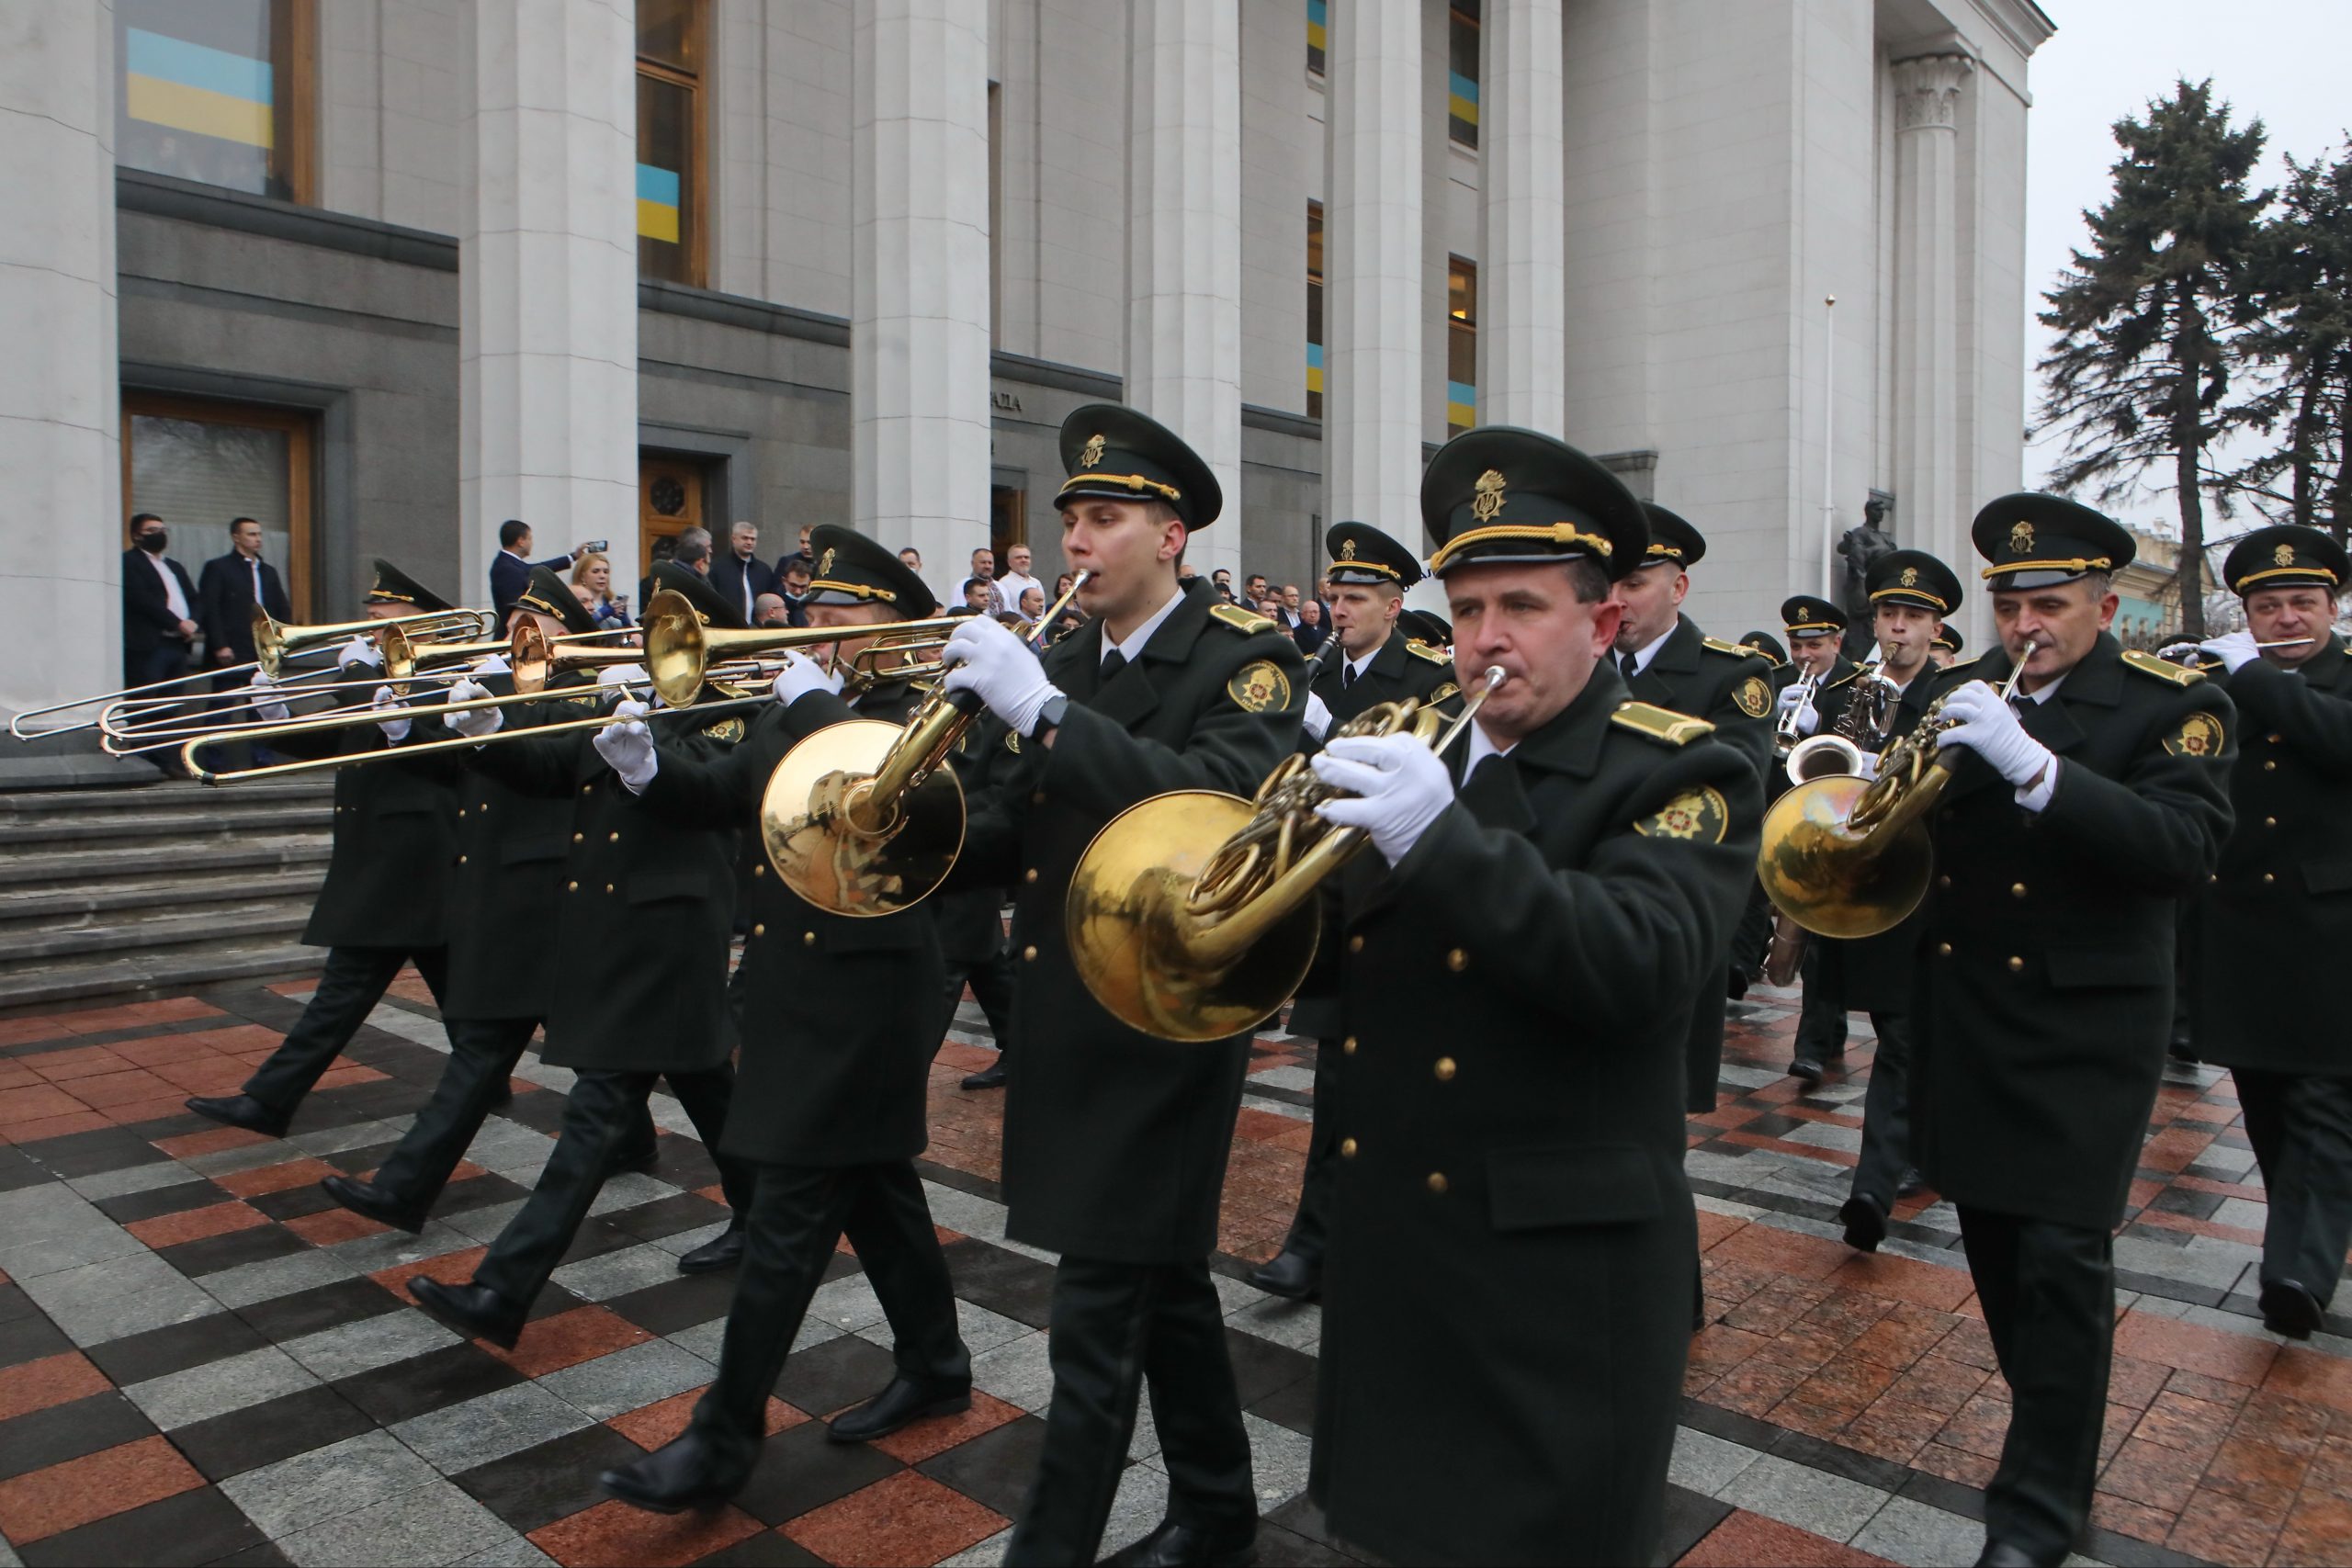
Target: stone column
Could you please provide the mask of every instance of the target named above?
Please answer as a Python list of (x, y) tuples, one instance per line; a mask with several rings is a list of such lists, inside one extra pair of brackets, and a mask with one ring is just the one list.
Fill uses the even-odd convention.
[(853, 133), (852, 510), (854, 525), (896, 548), (910, 544), (921, 550), (939, 592), (961, 582), (967, 554), (989, 540), (990, 460), (987, 2), (980, 0), (857, 0), (853, 36)]
[(1132, 0), (1129, 79), (1128, 299), (1125, 385), (1127, 400), (1184, 437), (1209, 464), (1225, 493), (1221, 520), (1189, 547), (1187, 559), (1204, 579), (1219, 566), (1240, 570), (1241, 561), (1239, 24), (1236, 0)]
[(487, 604), (487, 572), (502, 520), (515, 516), (533, 525), (536, 549), (548, 555), (594, 538), (609, 539), (615, 586), (632, 594), (639, 578), (635, 22), (630, 0), (474, 0), (473, 181), (460, 241), (460, 580), (452, 585), (460, 603)]
[(1329, 183), (1326, 209), (1326, 334), (1325, 451), (1329, 521), (1363, 520), (1426, 552), (1418, 510), (1423, 431), (1423, 150), (1421, 20), (1419, 0), (1358, 0), (1329, 8), (1327, 59)]
[(1566, 233), (1562, 13), (1560, 0), (1489, 0), (1483, 13), (1480, 173), (1481, 219), (1477, 410), (1480, 423), (1509, 423), (1564, 435), (1566, 391)]
[(86, 0), (29, 0), (0, 7), (0, 206), (12, 218), (0, 233), (0, 318), (13, 362), (0, 383), (0, 474), (7, 475), (10, 519), (0, 529), (0, 627), (7, 628), (7, 654), (0, 660), (0, 714), (13, 713), (121, 684), (119, 557), (124, 547), (120, 459), (114, 159), (115, 71), (112, 5)]
[(1895, 491), (1905, 544), (1929, 550), (1956, 568), (1965, 565), (1970, 551), (1963, 534), (1971, 505), (1960, 463), (1959, 261), (1957, 109), (1960, 95), (1973, 66), (1968, 55), (1951, 51), (1894, 62), (1896, 104), (1894, 310), (1894, 454)]

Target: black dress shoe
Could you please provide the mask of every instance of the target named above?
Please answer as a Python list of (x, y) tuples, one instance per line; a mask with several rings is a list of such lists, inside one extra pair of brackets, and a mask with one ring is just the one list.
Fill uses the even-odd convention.
[(961, 1080), (961, 1088), (967, 1090), (1004, 1088), (1007, 1081), (1007, 1068), (1001, 1056), (998, 1061), (979, 1071), (967, 1076)]
[(290, 1122), (290, 1114), (278, 1111), (248, 1095), (241, 1093), (233, 1096), (213, 1097), (193, 1097), (185, 1101), (186, 1109), (216, 1122), (256, 1132), (270, 1137), (284, 1137)]
[(1102, 1560), (1107, 1568), (1240, 1568), (1254, 1562), (1255, 1521), (1214, 1531), (1164, 1518), (1149, 1534)]
[(1886, 1235), (1887, 1215), (1873, 1200), (1857, 1195), (1840, 1207), (1839, 1215), (1845, 1225), (1844, 1239), (1847, 1245), (1863, 1252), (1875, 1252)]
[(2266, 1328), (2296, 1340), (2304, 1340), (2323, 1326), (2323, 1309), (2312, 1292), (2296, 1280), (2283, 1280), (2263, 1282), (2258, 1299)]
[(1729, 1000), (1743, 1000), (1751, 984), (1751, 977), (1746, 970), (1736, 966), (1727, 971), (1726, 996)]
[(607, 1177), (628, 1173), (651, 1174), (657, 1167), (659, 1156), (658, 1140), (629, 1147), (614, 1155), (607, 1168)]
[(695, 1274), (718, 1271), (736, 1265), (741, 1258), (745, 1244), (743, 1228), (731, 1224), (721, 1235), (679, 1257), (676, 1267), (681, 1274)]
[(707, 1441), (691, 1426), (681, 1437), (625, 1466), (601, 1473), (600, 1486), (613, 1497), (637, 1507), (660, 1514), (675, 1514), (688, 1508), (715, 1508), (740, 1492), (750, 1477), (748, 1469), (724, 1464)]
[(514, 1095), (510, 1078), (502, 1078), (492, 1092), (488, 1101), (488, 1108), (492, 1113), (503, 1112), (513, 1104)]
[(2047, 1558), (2039, 1557), (2014, 1543), (1989, 1539), (1976, 1562), (1976, 1568), (2054, 1568), (2065, 1559), (2064, 1553)]
[(339, 1206), (381, 1224), (411, 1234), (420, 1233), (425, 1222), (425, 1213), (399, 1204), (390, 1193), (371, 1183), (351, 1176), (337, 1174), (321, 1179), (320, 1186)]
[(1825, 1077), (1826, 1071), (1822, 1063), (1809, 1056), (1800, 1055), (1791, 1061), (1787, 1069), (1789, 1076), (1801, 1079), (1809, 1084), (1817, 1084)]
[(896, 1376), (878, 1395), (834, 1418), (828, 1426), (828, 1438), (836, 1443), (867, 1442), (890, 1435), (917, 1420), (934, 1416), (956, 1414), (970, 1409), (969, 1384), (921, 1383), (902, 1376)]
[(1915, 1168), (1906, 1168), (1897, 1185), (1896, 1193), (1897, 1199), (1905, 1199), (1917, 1196), (1928, 1190), (1928, 1185), (1922, 1173)]
[(468, 1337), (485, 1339), (506, 1349), (514, 1348), (525, 1323), (528, 1306), (506, 1300), (490, 1288), (473, 1284), (449, 1285), (422, 1274), (408, 1280), (409, 1291), (420, 1305), (434, 1318)]
[(1247, 1276), (1247, 1282), (1267, 1293), (1291, 1300), (1308, 1301), (1317, 1299), (1320, 1293), (1320, 1264), (1287, 1248)]
[(2192, 1042), (2185, 1038), (2172, 1041), (2167, 1044), (2167, 1055), (2173, 1061), (2181, 1065), (2192, 1066), (2200, 1065)]

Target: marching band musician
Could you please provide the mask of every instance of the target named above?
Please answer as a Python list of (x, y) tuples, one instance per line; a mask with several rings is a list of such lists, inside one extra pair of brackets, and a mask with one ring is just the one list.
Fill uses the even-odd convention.
[[(1791, 650), (1785, 661), (1775, 656), (1776, 642), (1759, 630), (1739, 639), (1775, 662), (1770, 676), (1776, 693), (1775, 749), (1792, 711), (1810, 695), (1804, 681), (1813, 679), (1812, 694), (1855, 668), (1841, 649), (1845, 617), (1831, 602), (1813, 595), (1797, 595), (1784, 601), (1780, 611)], [(1824, 1060), (1825, 1051), (1816, 1042), (1827, 1040), (1826, 1057), (1842, 1057), (1845, 1041), (1842, 1002), (1818, 988), (1809, 969), (1803, 976), (1795, 1057), (1789, 1070), (1797, 1075), (1806, 1062)], [(1774, 911), (1759, 883), (1753, 888), (1734, 944), (1731, 997), (1743, 998), (1749, 985), (1764, 975), (1773, 933)], [(1788, 788), (1787, 770), (1776, 764), (1766, 768), (1764, 785), (1768, 806)]]
[(1712, 987), (1752, 874), (1762, 790), (1754, 759), (1698, 719), (1631, 699), (1609, 655), (1625, 609), (1609, 586), (1642, 566), (1649, 525), (1640, 502), (1600, 464), (1539, 433), (1494, 426), (1457, 435), (1430, 462), (1421, 492), (1464, 674), (1499, 665), (1508, 677), (1448, 759), (1409, 735), (1334, 740), (1313, 767), (1345, 795), (1317, 808), (1329, 821), (1365, 829), (1373, 847), (1341, 873), (1343, 1072), (1310, 1491), (1337, 1536), (1393, 1562), (1647, 1562), (1658, 1545), (1683, 1367), (1697, 1221), (1681, 1168), (1684, 1017), (1659, 1001)]
[[(1320, 661), (1310, 689), (1305, 721), (1307, 741), (1318, 744), (1332, 731), (1374, 705), (1408, 699), (1431, 702), (1454, 691), (1452, 664), (1444, 655), (1398, 633), (1404, 592), (1423, 578), (1420, 562), (1405, 546), (1366, 524), (1344, 521), (1329, 530), (1330, 618), (1340, 652)], [(1250, 1283), (1276, 1296), (1308, 1300), (1319, 1292), (1331, 1151), (1330, 1106), (1338, 1091), (1336, 998), (1302, 991), (1290, 1014), (1289, 1032), (1317, 1039), (1313, 1124), (1298, 1208), (1280, 1254), (1250, 1275)]]
[[(869, 919), (830, 913), (807, 903), (774, 875), (763, 847), (754, 871), (742, 979), (745, 1050), (720, 1154), (752, 1170), (743, 1258), (715, 1381), (680, 1438), (602, 1478), (606, 1492), (661, 1513), (722, 1502), (746, 1484), (763, 1441), (767, 1401), (840, 1237), (846, 1233), (896, 1336), (897, 1374), (881, 1394), (831, 1422), (830, 1436), (842, 1442), (878, 1439), (921, 1417), (969, 1408), (971, 1374), (944, 1258), (913, 1160), (927, 1146), (927, 1074), (941, 1039), (937, 1007), (944, 964), (933, 911), (925, 904)], [(756, 840), (763, 791), (784, 755), (817, 730), (854, 717), (903, 724), (923, 693), (887, 668), (852, 701), (838, 695), (844, 668), (888, 624), (933, 614), (931, 591), (889, 548), (850, 529), (824, 525), (811, 534), (816, 566), (807, 604), (811, 626), (841, 628), (830, 671), (796, 651), (773, 683), (777, 704), (762, 712), (741, 744), (720, 756), (699, 756), (634, 720), (600, 732), (595, 744), (643, 815), (685, 826), (726, 820), (748, 827)]]
[[(512, 1348), (532, 1307), (617, 1160), (628, 1152), (654, 1085), (665, 1077), (717, 1165), (732, 1215), (727, 1231), (678, 1259), (683, 1273), (725, 1269), (740, 1258), (748, 1193), (741, 1168), (720, 1150), (732, 1085), (735, 1032), (725, 996), (733, 900), (735, 833), (732, 820), (681, 827), (641, 812), (584, 731), (480, 746), (470, 765), (523, 793), (571, 802), (562, 891), (555, 897), (552, 929), (534, 936), (574, 962), (598, 965), (599, 986), (553, 987), (541, 1060), (576, 1071), (556, 1145), (533, 1192), (462, 1285), (416, 1275), (408, 1289), (428, 1314), (462, 1334)], [(732, 605), (696, 572), (658, 562), (654, 585), (683, 593), (710, 626), (741, 626)], [(718, 755), (742, 737), (742, 720), (730, 716), (683, 721), (665, 737), (683, 751)], [(482, 741), (503, 728), (503, 709), (485, 708), (449, 716), (452, 730)], [(456, 701), (486, 694), (480, 685), (462, 682), (451, 693)]]
[[(1790, 649), (1789, 663), (1775, 673), (1775, 682), (1784, 694), (1809, 673), (1823, 686), (1851, 674), (1857, 665), (1843, 651), (1846, 617), (1832, 602), (1815, 595), (1795, 595), (1783, 602), (1781, 612)], [(1775, 704), (1782, 713), (1793, 705), (1784, 700)]]
[(1062, 910), (1073, 869), (1098, 829), (1131, 804), (1175, 789), (1250, 793), (1298, 744), (1305, 695), (1300, 651), (1270, 620), (1220, 601), (1205, 579), (1178, 580), (1188, 536), (1218, 519), (1223, 495), (1210, 468), (1179, 437), (1136, 410), (1097, 403), (1073, 411), (1060, 429), (1067, 479), (1057, 496), (1069, 566), (1091, 572), (1080, 595), (1090, 619), (1042, 655), (989, 618), (968, 619), (948, 642), (946, 687), (976, 695), (994, 716), (977, 746), (1004, 748), (975, 797), (959, 879), (1013, 886), (1021, 965), (1004, 1128), (1003, 1182), (1011, 1239), (1059, 1253), (1049, 1319), (1053, 1392), (1037, 1472), (1004, 1558), (1016, 1565), (1091, 1562), (1125, 1468), (1140, 1389), (1148, 1382), (1169, 1486), (1168, 1517), (1114, 1563), (1240, 1562), (1251, 1550), (1258, 1522), (1250, 1452), (1208, 1260), (1249, 1050), (1247, 1032), (1216, 1043), (1175, 1045), (1125, 1028), (1092, 999), (1073, 965)]
[[(2155, 1097), (2171, 1016), (2175, 902), (2204, 886), (2232, 821), (2226, 786), (2236, 747), (2233, 705), (2213, 681), (2120, 646), (2109, 629), (2119, 604), (2109, 580), (2133, 558), (2132, 536), (2100, 513), (2055, 496), (2014, 493), (1986, 504), (1971, 529), (1992, 598), (2000, 649), (1934, 677), (1946, 728), (1937, 739), (1953, 771), (1928, 818), (1937, 871), (1922, 905), (1912, 1006), (1914, 1155), (1928, 1183), (1956, 1206), (1972, 1276), (2014, 1407), (1999, 1466), (1987, 1489), (1985, 1564), (2060, 1563), (2071, 1550), (2092, 1501), (2110, 1365), (2114, 1305), (2112, 1247)], [(2030, 643), (2013, 706), (1996, 691)]]
[(1950, 668), (1958, 661), (1965, 645), (1964, 636), (1959, 628), (1948, 623), (1938, 634), (1930, 645), (1929, 659), (1938, 670)]
[(2199, 1054), (2232, 1070), (2267, 1201), (2258, 1302), (2267, 1327), (2299, 1340), (2318, 1330), (2340, 1275), (2352, 1226), (2352, 1059), (2325, 990), (2297, 984), (2247, 985), (2248, 976), (2273, 971), (2283, 953), (2343, 953), (2352, 934), (2352, 822), (2343, 806), (2352, 776), (2352, 660), (2332, 624), (2351, 562), (2334, 538), (2311, 527), (2280, 525), (2246, 535), (2225, 558), (2222, 579), (2244, 600), (2247, 627), (2204, 644), (2245, 728), (2230, 786), (2236, 824), (2197, 907), (2203, 999), (2197, 1011)]

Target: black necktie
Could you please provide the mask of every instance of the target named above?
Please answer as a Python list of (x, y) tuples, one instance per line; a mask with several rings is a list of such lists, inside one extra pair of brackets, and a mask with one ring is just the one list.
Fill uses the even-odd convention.
[(1341, 684), (1343, 691), (1351, 686), (1357, 676), (1353, 663), (1342, 661)]
[(1629, 682), (1640, 672), (1636, 656), (1634, 652), (1627, 652), (1621, 655), (1620, 667), (1623, 679)]
[(1105, 655), (1101, 666), (1100, 683), (1106, 684), (1127, 666), (1128, 660), (1123, 652), (1114, 648)]

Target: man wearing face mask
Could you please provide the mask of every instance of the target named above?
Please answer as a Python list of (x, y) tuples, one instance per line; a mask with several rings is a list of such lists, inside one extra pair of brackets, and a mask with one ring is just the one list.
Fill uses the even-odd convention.
[[(198, 592), (184, 569), (164, 554), (169, 536), (164, 518), (152, 513), (141, 513), (131, 519), (132, 547), (124, 552), (121, 572), (124, 685), (137, 687), (186, 674), (197, 652), (200, 637)], [(175, 753), (164, 753), (167, 771), (180, 772)]]

